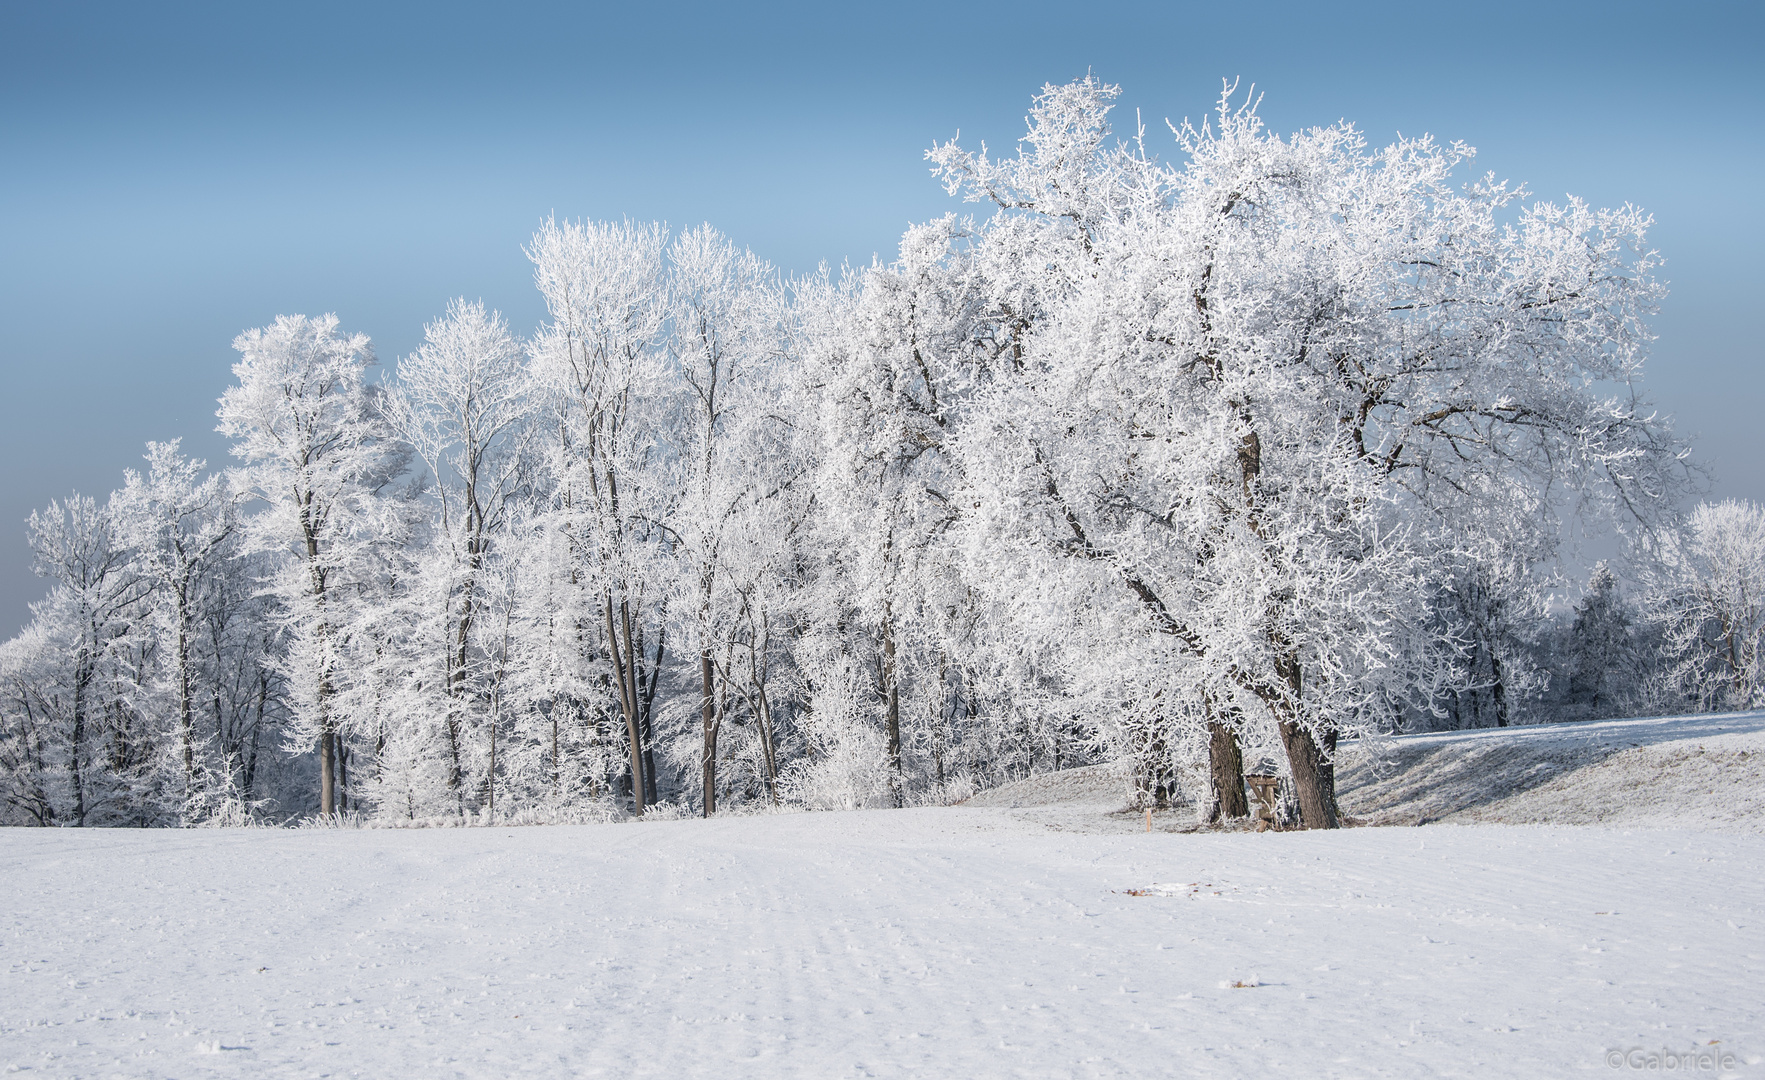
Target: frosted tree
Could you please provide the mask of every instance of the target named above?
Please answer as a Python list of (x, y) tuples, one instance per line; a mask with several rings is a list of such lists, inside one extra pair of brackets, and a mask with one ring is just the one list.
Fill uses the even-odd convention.
[(488, 689), (472, 675), (483, 675), (483, 663), (474, 664), (474, 625), (480, 609), (479, 580), (490, 545), (506, 523), (510, 500), (517, 496), (528, 463), (522, 451), (532, 395), (523, 350), (499, 315), (479, 304), (456, 299), (442, 319), (428, 325), (424, 344), (397, 364), (396, 382), (386, 395), (383, 408), (394, 429), (410, 445), (432, 474), (436, 521), (434, 555), (417, 568), (426, 579), (428, 602), (439, 616), (441, 677), (431, 682), (441, 696), (428, 702), (432, 713), (441, 716), (448, 758), (447, 787), (459, 813), (465, 808), (461, 742), (475, 725), (469, 722), (487, 700)]
[(1655, 608), (1668, 633), (1667, 642), (1678, 660), (1678, 677), (1703, 707), (1755, 708), (1765, 699), (1765, 509), (1749, 501), (1725, 500), (1701, 504), (1692, 511), (1681, 534), (1666, 537), (1655, 554), (1658, 560), (1652, 578)]
[(584, 611), (581, 567), (573, 565), (571, 535), (558, 528), (560, 513), (551, 504), (515, 506), (501, 540), (489, 551), (484, 577), (488, 611), (483, 659), (492, 677), (491, 732), (507, 732), (498, 744), (497, 760), (507, 805), (521, 799), (527, 807), (555, 815), (608, 809), (608, 781), (622, 774), (630, 759), (622, 736), (613, 739), (605, 729), (608, 709), (617, 709), (603, 685), (594, 681), (590, 643), (598, 641), (592, 609)]
[(0, 658), (0, 758), (31, 818), (38, 823), (152, 824), (206, 820), (240, 821), (269, 802), (264, 773), (259, 767), (258, 740), (280, 720), (280, 681), (269, 671), (270, 629), (249, 561), (234, 547), (234, 514), (225, 486), (178, 453), (176, 443), (150, 444), (148, 473), (126, 472), (126, 485), (104, 504), (77, 496), (33, 517), (31, 531), (40, 569), (57, 583), (33, 608), (33, 621)]
[(134, 550), (134, 568), (151, 587), (168, 647), (163, 667), (170, 688), (186, 803), (196, 799), (198, 783), (196, 700), (202, 675), (195, 655), (210, 576), (226, 571), (225, 562), (234, 554), (229, 545), (238, 523), (231, 496), (221, 476), (201, 476), (207, 463), (181, 455), (178, 441), (148, 444), (146, 474), (127, 470), (124, 487), (116, 498), (117, 525)]
[(1165, 169), (1136, 147), (1110, 146), (1106, 115), (1115, 91), (1090, 79), (1039, 97), (1021, 154), (1003, 162), (942, 145), (931, 156), (953, 189), (1000, 207), (982, 239), (982, 263), (1010, 271), (998, 295), (1032, 297), (1043, 317), (1029, 323), (1021, 362), (999, 368), (979, 407), (975, 501), (1013, 534), (1041, 537), (1043, 558), (1057, 554), (1104, 564), (1143, 610), (1145, 629), (1170, 641), (1169, 664), (1203, 669), (1205, 692), (1242, 716), (1267, 715), (1278, 733), (1308, 826), (1336, 825), (1332, 761), (1338, 736), (1374, 723), (1433, 666), (1434, 647), (1415, 618), (1431, 571), (1423, 539), (1444, 524), (1465, 533), (1483, 506), (1559, 484), (1642, 516), (1673, 492), (1683, 455), (1632, 390), (1648, 336), (1642, 320), (1658, 295), (1641, 212), (1528, 203), (1509, 227), (1497, 220), (1523, 194), (1485, 179), (1457, 189), (1451, 178), (1470, 150), (1408, 138), (1376, 152), (1346, 123), (1279, 138), (1265, 132), (1253, 109), (1224, 99), (1212, 125), (1176, 129), (1184, 164)]
[(117, 530), (115, 507), (76, 494), (31, 515), (27, 527), (37, 572), (54, 583), (49, 596), (31, 607), (40, 651), (32, 688), (23, 692), (35, 695), (41, 721), (55, 725), (66, 776), (66, 823), (84, 826), (93, 814), (112, 823), (141, 817), (138, 786), (153, 770), (158, 747), (139, 721), (137, 706), (150, 678), (151, 640), (144, 635), (142, 602), (151, 586), (134, 569), (131, 549)]
[(364, 376), (374, 359), (366, 335), (339, 335), (336, 315), (315, 317), (281, 316), (271, 326), (247, 331), (233, 342), (242, 359), (232, 367), (237, 381), (220, 399), (219, 430), (233, 439), (232, 453), (243, 462), (236, 475), (241, 491), (263, 505), (246, 523), (252, 544), (281, 556), (269, 584), (278, 601), (277, 616), (286, 634), (285, 666), (296, 734), (315, 743), (319, 754), (319, 814), (328, 817), (337, 812), (340, 741), (347, 733), (333, 705), (339, 675), (340, 631), (347, 621), (346, 596), (338, 588), (348, 579), (353, 561), (374, 538), (358, 526), (372, 522), (369, 504), (375, 491), (403, 469), (404, 457), (389, 437), (377, 400), (378, 391)]
[(783, 386), (770, 370), (781, 358), (784, 340), (784, 297), (772, 268), (707, 226), (682, 233), (669, 248), (671, 371), (678, 380), (665, 457), (674, 472), (665, 483), (676, 494), (665, 519), (677, 567), (674, 605), (697, 660), (701, 810), (707, 817), (717, 809), (718, 735), (736, 700), (752, 705), (769, 785), (777, 778), (763, 675), (768, 666), (766, 631), (755, 637), (758, 625), (771, 626), (760, 583), (768, 568), (750, 561), (760, 550), (741, 541), (779, 498), (797, 470), (777, 456), (778, 394)]
[[(331, 703), (339, 722), (336, 744), (336, 806), (339, 813), (364, 812), (382, 798), (390, 770), (389, 759), (405, 752), (408, 781), (415, 773), (435, 783), (423, 785), (421, 810), (425, 813), (461, 813), (460, 787), (449, 782), (454, 775), (448, 721), (459, 716), (449, 711), (447, 664), (446, 552), (436, 536), (436, 523), (423, 496), (427, 477), (418, 476), (407, 483), (378, 483), (357, 494), (349, 528), (347, 573), (339, 576), (331, 593), (333, 655), (339, 675), (333, 682)], [(407, 783), (401, 806), (416, 792)], [(370, 761), (362, 762), (357, 755), (371, 748)]]
[(949, 695), (945, 677), (957, 667), (944, 638), (965, 596), (954, 550), (947, 541), (957, 480), (948, 451), (982, 350), (981, 296), (969, 267), (955, 251), (963, 227), (955, 218), (908, 230), (896, 263), (866, 269), (806, 358), (819, 399), (815, 486), (825, 569), (815, 623), (861, 631), (864, 640), (830, 640), (814, 666), (833, 664), (839, 654), (857, 644), (860, 655), (846, 659), (870, 669), (867, 690), (845, 678), (837, 681), (861, 693), (861, 701), (822, 712), (830, 716), (873, 715), (884, 733), (890, 801), (902, 806), (907, 794), (905, 719), (942, 713)]
[[(66, 716), (54, 671), (59, 645), (39, 618), (0, 646), (0, 824), (57, 825), (69, 812), (84, 816), (83, 787), (85, 780), (72, 757), (78, 748), (63, 722)], [(81, 802), (75, 806), (72, 797), (78, 792)]]
[(1615, 715), (1635, 697), (1629, 690), (1636, 684), (1642, 660), (1637, 651), (1632, 620), (1615, 574), (1603, 561), (1595, 566), (1581, 600), (1576, 604), (1568, 638), (1567, 683), (1563, 700), (1567, 710), (1577, 718), (1602, 718)]
[(668, 313), (663, 261), (667, 238), (660, 226), (546, 223), (527, 249), (551, 319), (530, 344), (535, 374), (548, 398), (546, 461), (553, 483), (553, 527), (563, 539), (562, 647), (575, 650), (564, 662), (559, 705), (599, 713), (610, 697), (624, 723), (634, 801), (639, 812), (657, 797), (650, 737), (661, 647), (649, 607), (660, 599), (649, 569), (658, 554), (654, 523), (664, 517), (668, 492), (654, 483), (657, 460), (656, 404), (664, 371), (661, 340)]
[(1545, 578), (1538, 570), (1540, 559), (1522, 538), (1499, 537), (1482, 543), (1451, 545), (1439, 553), (1442, 565), (1432, 607), (1434, 619), (1429, 632), (1437, 637), (1452, 662), (1452, 670), (1439, 672), (1441, 683), (1431, 690), (1425, 686), (1418, 702), (1445, 716), (1452, 727), (1508, 726), (1524, 700), (1544, 689), (1547, 678), (1538, 665), (1539, 630), (1546, 625)]
[(239, 550), (239, 531), (228, 540), (228, 558), (213, 564), (203, 577), (196, 632), (199, 644), (196, 650), (207, 679), (199, 690), (214, 732), (220, 759), (219, 801), (211, 800), (209, 809), (223, 820), (276, 807), (285, 795), (301, 799), (298, 759), (279, 756), (285, 718), (284, 681), (277, 664), (281, 651), (281, 632), (274, 618), (273, 599), (260, 593), (259, 582), (271, 572), (264, 553), (249, 553)]

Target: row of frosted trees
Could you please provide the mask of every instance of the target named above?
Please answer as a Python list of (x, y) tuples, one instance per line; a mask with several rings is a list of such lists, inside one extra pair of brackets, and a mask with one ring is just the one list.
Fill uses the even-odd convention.
[[(1545, 682), (1520, 642), (1537, 632), (1564, 509), (1625, 521), (1668, 568), (1696, 560), (1668, 526), (1687, 458), (1633, 392), (1658, 287), (1640, 213), (1536, 202), (1492, 180), (1454, 181), (1468, 150), (1419, 139), (1372, 151), (1346, 124), (1277, 138), (1227, 95), (1210, 125), (1176, 128), (1177, 163), (1113, 141), (1105, 121), (1115, 89), (1090, 80), (1044, 91), (1017, 156), (996, 159), (945, 144), (927, 155), (951, 193), (994, 208), (984, 221), (950, 217), (907, 231), (895, 262), (789, 281), (709, 228), (546, 222), (527, 248), (549, 320), (525, 341), (481, 305), (458, 301), (379, 379), (368, 341), (326, 318), (291, 316), (246, 334), (218, 416), (238, 461), (218, 475), (161, 443), (105, 504), (76, 496), (31, 518), (31, 541), (52, 592), (0, 656), (1, 765), (9, 820), (45, 824), (220, 823), (314, 814), (413, 820), (557, 820), (648, 810), (906, 805), (1072, 764), (1127, 758), (1149, 800), (1191, 799), (1207, 818), (1242, 814), (1245, 760), (1280, 763), (1308, 826), (1335, 826), (1333, 760), (1342, 737), (1439, 721), (1491, 697), (1494, 723)], [(1678, 700), (1750, 703), (1756, 682), (1710, 650), (1720, 634), (1706, 612), (1673, 624)]]

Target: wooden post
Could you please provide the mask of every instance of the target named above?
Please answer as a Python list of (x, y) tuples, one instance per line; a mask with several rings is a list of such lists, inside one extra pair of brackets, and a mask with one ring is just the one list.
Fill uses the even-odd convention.
[(1146, 832), (1152, 832), (1152, 810), (1150, 807), (1146, 809)]
[(1250, 775), (1245, 777), (1259, 805), (1254, 815), (1256, 831), (1261, 832), (1274, 827), (1276, 820), (1274, 810), (1279, 777), (1274, 775)]

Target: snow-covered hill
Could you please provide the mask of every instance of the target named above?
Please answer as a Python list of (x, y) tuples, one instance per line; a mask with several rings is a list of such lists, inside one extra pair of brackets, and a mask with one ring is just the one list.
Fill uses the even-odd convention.
[(1347, 756), (1340, 783), (1344, 808), (1376, 824), (1411, 824), (1423, 821), (1477, 821), (1522, 824), (1601, 824), (1631, 827), (1679, 827), (1765, 834), (1765, 712), (1640, 719), (1407, 736), (1378, 742)]
[[(1339, 798), (1353, 824), (1402, 825), (1442, 822), (1482, 822), (1520, 824), (1603, 824), (1628, 827), (1669, 827), (1765, 834), (1765, 711), (1549, 725), (1404, 736), (1343, 745), (1339, 767)], [(1144, 829), (1144, 820), (1135, 809), (1132, 781), (1125, 767), (1105, 765), (1031, 778), (983, 792), (963, 805), (1008, 809), (1018, 819), (1065, 831), (1128, 832)], [(1183, 806), (1155, 815), (1156, 830), (1194, 829), (1195, 808)]]

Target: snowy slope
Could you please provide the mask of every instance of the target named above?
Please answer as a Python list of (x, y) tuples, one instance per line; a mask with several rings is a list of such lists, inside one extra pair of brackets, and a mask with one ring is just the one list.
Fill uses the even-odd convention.
[[(1382, 825), (1475, 821), (1514, 824), (1582, 824), (1709, 829), (1765, 835), (1765, 712), (1636, 719), (1424, 734), (1346, 743), (1339, 749), (1338, 786), (1341, 805), (1355, 823)], [(1015, 819), (1061, 831), (1130, 832), (1143, 830), (1130, 772), (1120, 765), (1101, 765), (1030, 778), (982, 792), (962, 805), (1008, 809)], [(1156, 815), (1155, 829), (1189, 830), (1197, 824), (1194, 806), (1182, 806)]]
[(631, 824), (433, 831), (0, 832), (0, 1066), (39, 1076), (687, 1077), (1548, 1076), (1608, 1072), (1606, 1054), (1633, 1049), (1735, 1053), (1736, 1075), (1765, 1074), (1765, 838), (1733, 833), (1490, 826), (1345, 830), (1337, 833), (1092, 835), (1055, 832), (1001, 809), (931, 808)]
[(1338, 780), (1344, 810), (1377, 824), (1412, 824), (1418, 821), (1482, 821), (1515, 824), (1603, 824), (1636, 827), (1684, 827), (1765, 834), (1765, 712), (1548, 725), (1407, 736), (1346, 748)]

